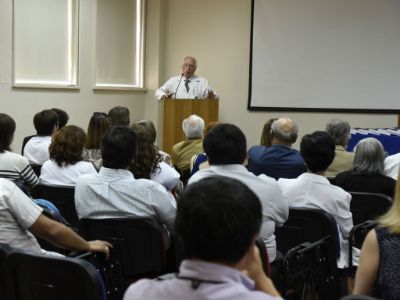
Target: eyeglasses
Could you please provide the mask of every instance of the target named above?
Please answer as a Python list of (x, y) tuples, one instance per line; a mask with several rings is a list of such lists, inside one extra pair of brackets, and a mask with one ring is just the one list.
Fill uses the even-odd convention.
[(196, 66), (192, 64), (185, 63), (184, 62), (183, 67), (188, 67), (190, 69), (194, 69)]

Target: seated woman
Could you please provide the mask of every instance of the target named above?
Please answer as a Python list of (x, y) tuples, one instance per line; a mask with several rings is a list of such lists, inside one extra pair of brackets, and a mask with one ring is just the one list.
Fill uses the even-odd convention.
[[(136, 179), (142, 178), (156, 181), (165, 187), (167, 191), (171, 192), (173, 188), (180, 183), (180, 175), (175, 169), (168, 164), (164, 162), (161, 155), (153, 145), (151, 138), (143, 126), (133, 124), (131, 127), (136, 134), (137, 141), (137, 152), (130, 169)], [(170, 197), (173, 197), (172, 192)], [(170, 199), (174, 202), (174, 199)]]
[(355, 157), (351, 170), (340, 173), (334, 178), (334, 184), (342, 188), (347, 191), (358, 192), (362, 192), (379, 193), (387, 195), (393, 198), (396, 182), (394, 179), (384, 175), (384, 150), (382, 144), (376, 138), (365, 138), (356, 144)]
[(378, 219), (378, 226), (369, 232), (365, 240), (361, 250), (359, 265), (356, 275), (355, 282), (354, 294), (361, 294), (374, 296), (381, 299), (390, 300), (400, 299), (400, 282), (397, 277), (400, 271), (400, 182), (397, 182), (395, 195), (393, 205), (389, 211), (385, 215)]
[(173, 166), (172, 163), (171, 156), (167, 153), (163, 151), (159, 150), (159, 148), (155, 145), (156, 139), (156, 130), (154, 124), (151, 120), (144, 119), (137, 122), (136, 121), (136, 125), (139, 125), (144, 127), (147, 132), (149, 136), (151, 141), (156, 149), (162, 157), (162, 160), (166, 163), (172, 166)]
[(68, 125), (60, 130), (56, 133), (49, 148), (50, 155), (50, 159), (44, 163), (41, 170), (40, 181), (44, 184), (51, 185), (74, 186), (79, 176), (84, 174), (95, 173), (97, 172), (91, 162), (82, 161), (82, 153), (86, 138), (85, 132), (79, 127), (72, 125)]
[(0, 112), (0, 177), (9, 179), (16, 182), (18, 185), (23, 184), (24, 186), (31, 187), (35, 186), (39, 181), (38, 177), (36, 176), (27, 159), (21, 155), (16, 153), (12, 152), (10, 146), (13, 140), (16, 127), (15, 121), (8, 115)]
[(87, 133), (87, 138), (85, 146), (83, 150), (82, 157), (84, 161), (92, 162), (97, 171), (101, 168), (102, 164), (101, 150), (100, 147), (102, 139), (105, 134), (111, 126), (111, 122), (108, 116), (104, 113), (98, 112), (94, 112), (89, 122)]

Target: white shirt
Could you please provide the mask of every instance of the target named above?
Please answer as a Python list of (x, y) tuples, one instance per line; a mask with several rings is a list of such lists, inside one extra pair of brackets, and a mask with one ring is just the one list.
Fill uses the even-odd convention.
[(39, 181), (33, 170), (29, 164), (28, 160), (26, 158), (19, 154), (7, 151), (2, 152), (4, 153), (0, 153), (0, 178), (7, 178), (11, 180), (22, 180), (26, 184), (30, 186), (35, 186)]
[(340, 248), (340, 256), (337, 262), (339, 268), (344, 268), (348, 266), (348, 236), (353, 226), (352, 215), (350, 211), (350, 207), (351, 195), (339, 187), (333, 185), (323, 176), (311, 173), (304, 173), (295, 179), (279, 179), (278, 183), (284, 197), (289, 203), (289, 207), (308, 208), (321, 209), (331, 214), (337, 222), (339, 232)]
[(152, 217), (159, 220), (172, 230), (176, 212), (176, 208), (171, 203), (167, 192), (164, 187), (157, 183), (146, 179), (135, 179), (133, 175), (130, 171), (121, 169), (111, 169), (102, 167), (98, 173), (80, 176), (76, 184), (75, 191), (75, 205), (79, 218), (90, 218), (95, 219), (110, 218), (137, 217)]
[(47, 160), (43, 165), (41, 169), (41, 173), (39, 178), (41, 183), (49, 185), (71, 186), (75, 186), (77, 180), (79, 176), (86, 174), (91, 174), (96, 173), (96, 169), (94, 167), (92, 163), (85, 161), (79, 161), (73, 165), (69, 164), (66, 166), (59, 167), (56, 162), (52, 160)]
[(399, 170), (400, 158), (400, 153), (396, 153), (396, 154), (388, 156), (385, 160), (384, 163), (384, 173), (385, 175), (390, 177), (397, 181), (398, 179)]
[(45, 161), (49, 160), (49, 147), (53, 138), (50, 136), (34, 136), (26, 144), (23, 152), (25, 157), (26, 157), (31, 164), (33, 164), (42, 165)]
[(152, 180), (159, 183), (165, 187), (168, 191), (170, 191), (179, 183), (180, 179), (180, 174), (172, 167), (166, 163), (161, 161), (158, 165), (159, 169), (158, 168), (155, 172), (150, 175), (151, 179)]
[(263, 220), (260, 232), (260, 237), (266, 245), (270, 261), (272, 262), (276, 256), (276, 244), (274, 232), (275, 230), (275, 226), (280, 226), (288, 219), (288, 202), (282, 195), (277, 183), (274, 179), (263, 174), (258, 176), (257, 176), (250, 172), (242, 165), (236, 164), (230, 165), (211, 165), (209, 168), (200, 170), (193, 175), (189, 180), (189, 185), (204, 178), (215, 176), (223, 176), (236, 179), (247, 185), (258, 197), (262, 205)]
[(36, 239), (28, 230), (36, 221), (42, 213), (42, 209), (38, 206), (29, 198), (12, 182), (6, 179), (0, 179), (0, 243), (8, 244), (12, 247), (25, 250), (37, 254), (41, 254), (42, 251)]
[(175, 93), (171, 98), (182, 99), (202, 99), (207, 98), (209, 91), (213, 91), (216, 99), (219, 96), (214, 92), (209, 84), (208, 80), (204, 78), (193, 75), (189, 80), (188, 87), (189, 85), (189, 91), (186, 90), (185, 84), (186, 76), (176, 76), (171, 78), (162, 86), (156, 91), (155, 95), (158, 100), (160, 100), (168, 93)]

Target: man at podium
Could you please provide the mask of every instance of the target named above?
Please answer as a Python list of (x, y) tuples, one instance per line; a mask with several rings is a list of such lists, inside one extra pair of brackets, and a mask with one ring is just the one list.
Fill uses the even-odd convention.
[(188, 56), (184, 58), (182, 66), (182, 74), (171, 78), (162, 86), (157, 90), (155, 94), (157, 99), (160, 100), (165, 98), (184, 99), (202, 99), (207, 98), (209, 99), (218, 98), (218, 96), (213, 90), (209, 84), (207, 79), (198, 76), (194, 74), (196, 70), (197, 66), (197, 60), (193, 57)]

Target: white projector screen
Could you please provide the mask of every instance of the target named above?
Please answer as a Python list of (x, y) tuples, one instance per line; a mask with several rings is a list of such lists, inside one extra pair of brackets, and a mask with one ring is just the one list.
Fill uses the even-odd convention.
[(252, 0), (252, 23), (248, 110), (290, 111), (326, 111), (396, 113), (400, 111), (400, 0)]

